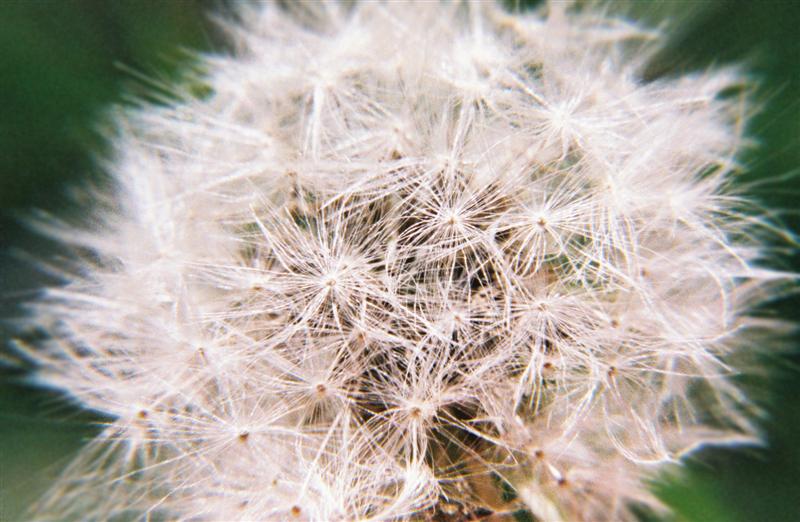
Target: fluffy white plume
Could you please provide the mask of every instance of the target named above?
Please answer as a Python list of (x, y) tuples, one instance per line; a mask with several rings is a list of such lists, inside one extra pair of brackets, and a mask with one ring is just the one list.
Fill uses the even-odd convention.
[(753, 440), (747, 403), (731, 381), (730, 355), (747, 346), (747, 331), (760, 324), (747, 316), (779, 275), (758, 267), (762, 221), (730, 187), (742, 138), (740, 76), (729, 70), (644, 82), (641, 70), (660, 44), (660, 35), (603, 12), (552, 5), (539, 12), (513, 15), (490, 3), (366, 2), (356, 4), (315, 3), (242, 7), (238, 22), (227, 24), (235, 52), (202, 58), (199, 76), (177, 102), (122, 112), (110, 172), (114, 182), (113, 203), (96, 212), (94, 229), (48, 226), (59, 239), (82, 248), (92, 258), (35, 306), (35, 319), (50, 339), (26, 353), (39, 364), (39, 381), (65, 390), (83, 405), (111, 419), (36, 510), (40, 520), (455, 520), (527, 509), (540, 521), (633, 519), (632, 507), (661, 510), (645, 483), (653, 473), (701, 445)]

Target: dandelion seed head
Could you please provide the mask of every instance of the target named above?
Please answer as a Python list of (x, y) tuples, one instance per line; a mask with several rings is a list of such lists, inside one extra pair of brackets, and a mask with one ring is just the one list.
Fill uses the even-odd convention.
[(198, 58), (203, 97), (176, 86), (176, 101), (121, 110), (109, 169), (114, 205), (98, 210), (94, 228), (42, 222), (44, 231), (94, 256), (33, 306), (33, 321), (49, 334), (39, 347), (22, 351), (39, 366), (38, 379), (110, 418), (34, 513), (39, 519), (322, 520), (453, 519), (528, 509), (537, 520), (634, 520), (635, 509), (664, 510), (646, 485), (653, 475), (703, 445), (757, 441), (750, 403), (733, 381), (733, 355), (748, 348), (749, 334), (770, 325), (752, 312), (786, 276), (761, 266), (768, 252), (761, 239), (775, 228), (730, 187), (742, 146), (742, 101), (720, 93), (743, 80), (739, 72), (724, 69), (646, 82), (642, 70), (665, 36), (602, 10), (554, 3), (532, 13), (510, 13), (490, 2), (302, 2), (241, 6), (236, 20), (223, 22), (235, 51)]

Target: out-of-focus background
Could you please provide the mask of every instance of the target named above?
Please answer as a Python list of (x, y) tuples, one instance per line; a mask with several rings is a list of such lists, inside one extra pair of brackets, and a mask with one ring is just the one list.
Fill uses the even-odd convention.
[[(184, 49), (222, 49), (222, 40), (206, 14), (227, 8), (222, 0), (0, 0), (0, 308), (2, 344), (7, 343), (15, 330), (14, 319), (24, 313), (20, 305), (36, 296), (36, 288), (52, 280), (36, 269), (33, 259), (53, 259), (59, 247), (37, 236), (23, 224), (35, 208), (58, 214), (80, 212), (81, 202), (68, 204), (69, 188), (103, 178), (96, 158), (106, 149), (102, 121), (112, 104), (120, 104), (151, 89), (142, 78), (174, 79), (190, 57)], [(649, 70), (653, 76), (685, 73), (714, 65), (745, 62), (759, 86), (753, 99), (760, 112), (750, 122), (749, 133), (758, 145), (744, 159), (749, 171), (740, 182), (757, 182), (751, 191), (769, 208), (783, 209), (782, 220), (791, 230), (800, 231), (800, 41), (800, 1), (738, 1), (670, 0), (656, 4), (630, 1), (621, 6), (633, 15), (657, 23), (671, 20), (672, 43)], [(690, 460), (681, 476), (663, 479), (655, 486), (664, 500), (674, 507), (679, 521), (800, 521), (800, 343), (795, 336), (783, 355), (772, 357), (768, 377), (747, 380), (748, 388), (770, 414), (763, 424), (767, 434), (767, 448), (702, 451)], [(24, 520), (23, 510), (40, 495), (94, 431), (92, 417), (67, 404), (57, 393), (25, 386), (23, 373), (0, 367), (0, 521)], [(775, 304), (773, 313), (799, 320), (800, 299), (789, 297)], [(800, 271), (800, 256), (787, 253), (779, 262), (784, 268)]]

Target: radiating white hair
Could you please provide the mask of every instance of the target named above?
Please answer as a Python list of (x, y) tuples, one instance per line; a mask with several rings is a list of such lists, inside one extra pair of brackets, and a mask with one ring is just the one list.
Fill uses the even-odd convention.
[(49, 340), (25, 352), (39, 364), (39, 381), (65, 390), (84, 406), (112, 418), (37, 508), (40, 520), (455, 520), (527, 509), (539, 520), (629, 520), (634, 506), (662, 510), (645, 479), (700, 445), (740, 443), (757, 439), (746, 400), (733, 384), (731, 354), (750, 352), (747, 333), (765, 322), (748, 315), (784, 275), (759, 266), (770, 225), (731, 184), (743, 141), (742, 74), (727, 69), (644, 82), (642, 69), (663, 42), (660, 34), (596, 9), (551, 4), (534, 13), (512, 14), (490, 2), (414, 2), (310, 3), (244, 6), (227, 26), (235, 51), (203, 57), (191, 84), (176, 88), (180, 101), (122, 111), (111, 169), (114, 203), (96, 211), (93, 228), (46, 224), (52, 234), (91, 253), (91, 258), (35, 306), (34, 321), (49, 332)]

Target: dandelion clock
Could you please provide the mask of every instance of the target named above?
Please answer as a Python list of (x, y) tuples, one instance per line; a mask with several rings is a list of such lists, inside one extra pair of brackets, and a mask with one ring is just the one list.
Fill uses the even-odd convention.
[(104, 419), (103, 427), (31, 512), (36, 520), (324, 521), (635, 520), (640, 513), (665, 514), (650, 482), (699, 447), (759, 442), (755, 409), (733, 379), (741, 359), (776, 328), (755, 311), (791, 278), (767, 266), (767, 237), (780, 232), (733, 182), (748, 140), (743, 131), (747, 110), (742, 72), (722, 68), (648, 81), (643, 69), (666, 42), (662, 33), (592, 7), (554, 3), (522, 14), (488, 2), (312, 2), (241, 5), (223, 23), (233, 51), (201, 57), (190, 82), (175, 86), (172, 99), (119, 110), (107, 168), (111, 188), (95, 198), (85, 227), (41, 221), (40, 228), (83, 253), (81, 264), (31, 306), (30, 326), (44, 333), (40, 342), (17, 345), (35, 369), (38, 384), (59, 389)]

